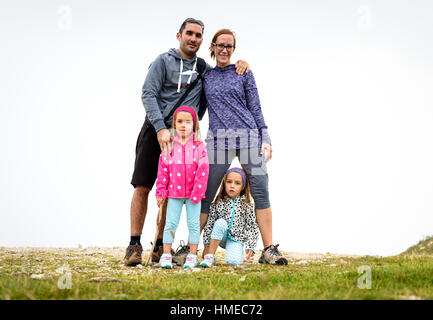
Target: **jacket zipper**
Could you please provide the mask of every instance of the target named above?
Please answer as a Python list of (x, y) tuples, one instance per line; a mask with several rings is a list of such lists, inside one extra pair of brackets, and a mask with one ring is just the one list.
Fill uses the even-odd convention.
[(181, 142), (182, 150), (182, 161), (183, 169), (183, 173), (182, 173), (184, 177), (184, 198), (186, 198), (186, 173), (185, 156), (185, 148), (183, 147), (185, 147)]
[(232, 240), (238, 242), (240, 241), (237, 241), (231, 237), (230, 232), (232, 225), (234, 219), (235, 207), (236, 202), (239, 197), (239, 196), (234, 199), (231, 199), (233, 204), (232, 209), (232, 214), (230, 223), (227, 233), (228, 231), (228, 237)]

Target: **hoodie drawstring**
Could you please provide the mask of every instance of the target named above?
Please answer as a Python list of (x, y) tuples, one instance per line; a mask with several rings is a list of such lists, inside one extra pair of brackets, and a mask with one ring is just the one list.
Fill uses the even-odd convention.
[[(180, 67), (178, 83), (177, 94), (178, 92), (179, 94), (182, 81), (183, 65), (183, 59), (180, 59)], [(190, 75), (188, 79), (187, 84), (190, 84), (192, 78), (192, 74), (195, 72), (197, 64), (197, 56), (193, 67), (194, 68), (190, 71)]]
[(181, 82), (182, 78), (183, 64), (183, 59), (180, 59), (180, 69), (179, 73), (178, 86), (177, 93), (181, 92), (180, 91)]
[(192, 77), (193, 71), (194, 73), (196, 68), (197, 62), (197, 56), (192, 70), (189, 78), (187, 83), (190, 84)]

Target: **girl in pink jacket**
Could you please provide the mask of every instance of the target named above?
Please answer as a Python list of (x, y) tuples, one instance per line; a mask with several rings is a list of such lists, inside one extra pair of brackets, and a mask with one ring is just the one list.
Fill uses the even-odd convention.
[(156, 194), (158, 206), (160, 206), (164, 200), (168, 198), (166, 220), (163, 236), (163, 254), (160, 259), (159, 266), (165, 268), (172, 268), (171, 246), (174, 240), (174, 235), (178, 226), (183, 205), (186, 204), (187, 220), (189, 235), (190, 252), (186, 258), (184, 268), (198, 266), (197, 249), (200, 237), (200, 223), (201, 201), (205, 196), (209, 171), (209, 165), (205, 145), (198, 137), (199, 126), (195, 110), (191, 107), (181, 106), (175, 112), (173, 117), (172, 126), (174, 133), (172, 148), (170, 154), (161, 153), (156, 184)]

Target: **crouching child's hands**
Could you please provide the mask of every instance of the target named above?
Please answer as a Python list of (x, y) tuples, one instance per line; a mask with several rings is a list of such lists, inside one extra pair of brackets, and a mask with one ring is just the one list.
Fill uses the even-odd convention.
[(248, 260), (255, 255), (254, 251), (253, 251), (249, 249), (247, 249), (246, 252), (246, 259)]

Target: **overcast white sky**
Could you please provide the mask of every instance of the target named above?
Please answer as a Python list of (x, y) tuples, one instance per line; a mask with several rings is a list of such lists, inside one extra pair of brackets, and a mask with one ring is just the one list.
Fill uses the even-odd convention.
[[(391, 255), (399, 253), (425, 236), (433, 234), (433, 45), (432, 5), (431, 1), (192, 1), (64, 1), (2, 1), (0, 5), (0, 146), (0, 246), (126, 246), (129, 240), (129, 210), (133, 189), (130, 183), (135, 155), (135, 143), (145, 115), (140, 96), (148, 65), (161, 53), (179, 45), (175, 36), (182, 21), (189, 16), (205, 21), (204, 42), (198, 54), (213, 65), (207, 50), (212, 35), (220, 28), (230, 28), (237, 33), (237, 50), (233, 58), (248, 61), (256, 77), (264, 115), (273, 141), (273, 158), (268, 166), (274, 226), (274, 239), (284, 251)], [(153, 190), (142, 239), (144, 245), (153, 239), (157, 210)], [(186, 217), (182, 217), (176, 240), (187, 239)], [(208, 124), (206, 117), (200, 126), (206, 134)]]

